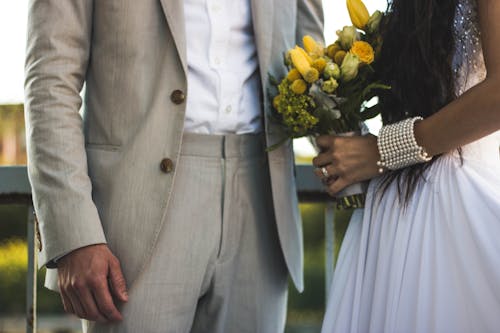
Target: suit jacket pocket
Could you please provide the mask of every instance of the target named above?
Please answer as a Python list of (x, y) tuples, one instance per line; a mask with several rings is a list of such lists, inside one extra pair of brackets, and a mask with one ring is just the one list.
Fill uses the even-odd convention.
[(96, 150), (115, 151), (119, 151), (121, 150), (121, 146), (119, 145), (108, 144), (94, 143), (85, 143), (85, 146), (86, 150)]

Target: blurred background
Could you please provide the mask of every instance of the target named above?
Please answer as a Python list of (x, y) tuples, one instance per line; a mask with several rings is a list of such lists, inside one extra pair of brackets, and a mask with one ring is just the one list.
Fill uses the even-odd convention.
[[(1, 170), (3, 166), (25, 165), (26, 161), (23, 104), (24, 56), (28, 0), (0, 0), (0, 185), (8, 180), (2, 178)], [(0, 333), (25, 332), (25, 317), (28, 252), (26, 239), (28, 208), (24, 205), (0, 204)], [(291, 285), (290, 289), (287, 329), (287, 333), (299, 333), (319, 332), (325, 302), (325, 203), (301, 203), (301, 210), (304, 223), (305, 265), (305, 292), (299, 295)], [(38, 274), (38, 304), (37, 308), (39, 332), (80, 332), (80, 325), (78, 320), (63, 313), (58, 295), (43, 288), (44, 270)], [(351, 23), (343, 0), (324, 0), (325, 20), (325, 37), (327, 44), (336, 40), (335, 30)], [(307, 139), (300, 139), (295, 141), (296, 164), (309, 164), (315, 153)], [(351, 212), (347, 211), (335, 211), (335, 252), (337, 252)], [(365, 0), (370, 13), (377, 9), (385, 10), (386, 0)], [(380, 126), (378, 119), (368, 124), (373, 132), (377, 132)]]

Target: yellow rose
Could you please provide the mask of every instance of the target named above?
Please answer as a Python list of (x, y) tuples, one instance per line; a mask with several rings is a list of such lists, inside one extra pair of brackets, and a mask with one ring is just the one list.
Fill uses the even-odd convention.
[(354, 42), (350, 52), (356, 55), (362, 63), (369, 64), (371, 64), (374, 60), (374, 51), (372, 47), (369, 43), (362, 41), (358, 41)]
[(358, 74), (359, 65), (361, 64), (360, 60), (357, 55), (348, 52), (344, 59), (341, 66), (341, 76), (342, 80), (347, 81), (345, 82), (350, 81), (355, 78)]

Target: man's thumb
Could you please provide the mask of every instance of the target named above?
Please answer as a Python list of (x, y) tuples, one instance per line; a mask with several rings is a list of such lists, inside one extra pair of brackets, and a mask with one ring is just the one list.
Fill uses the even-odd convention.
[(109, 273), (111, 289), (113, 293), (119, 300), (124, 302), (128, 301), (128, 296), (127, 291), (126, 282), (120, 267), (119, 263), (111, 262), (109, 268)]

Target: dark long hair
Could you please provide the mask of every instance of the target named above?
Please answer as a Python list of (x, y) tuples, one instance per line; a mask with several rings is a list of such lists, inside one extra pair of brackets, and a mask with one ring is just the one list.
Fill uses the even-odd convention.
[[(454, 20), (458, 0), (388, 0), (388, 15), (382, 24), (383, 44), (378, 69), (382, 79), (393, 88), (389, 91), (384, 93), (380, 96), (382, 108), (382, 119), (384, 124), (391, 124), (410, 117), (421, 116), (425, 118), (435, 113), (455, 98), (455, 83), (453, 69), (453, 57), (455, 49)], [(381, 190), (385, 191), (390, 183), (397, 181), (399, 193), (406, 203), (414, 191), (419, 181), (424, 181), (424, 172), (439, 157), (435, 157), (430, 163), (419, 164), (400, 170), (389, 172), (382, 181)]]

